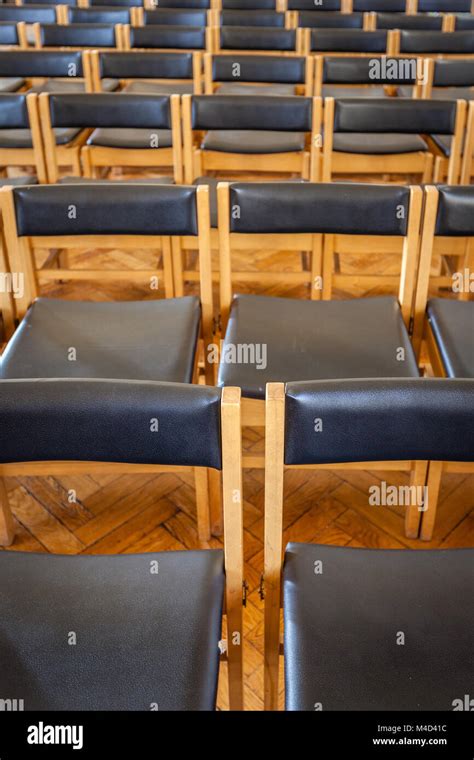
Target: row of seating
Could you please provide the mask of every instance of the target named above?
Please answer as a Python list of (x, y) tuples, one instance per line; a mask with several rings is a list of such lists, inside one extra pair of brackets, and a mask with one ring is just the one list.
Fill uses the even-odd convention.
[[(3, 299), (12, 330), (19, 322), (1, 358), (1, 378), (76, 377), (196, 383), (202, 368), (208, 385), (239, 386), (243, 393), (242, 424), (265, 425), (263, 402), (266, 382), (368, 378), (419, 378), (418, 365), (423, 334), (427, 342), (433, 368), (440, 376), (471, 378), (474, 372), (473, 307), (470, 278), (458, 291), (459, 299), (427, 299), (434, 258), (440, 252), (456, 257), (458, 274), (473, 269), (474, 187), (426, 188), (423, 218), (420, 188), (370, 184), (250, 183), (223, 184), (218, 188), (219, 306), (214, 309), (209, 202), (207, 187), (135, 185), (119, 182), (109, 186), (85, 185), (4, 188), (0, 194), (6, 244), (2, 270), (24, 278), (22, 291)], [(401, 262), (398, 295), (332, 301), (332, 287), (345, 280), (335, 267), (335, 257), (376, 250), (396, 254)], [(57, 300), (42, 297), (42, 285), (60, 279), (149, 281), (152, 295), (156, 279), (164, 280), (166, 299), (124, 303)], [(161, 252), (161, 263), (149, 269), (98, 270), (91, 252), (86, 266), (72, 267), (61, 256), (83, 247)], [(257, 248), (312, 252), (309, 268), (297, 273), (234, 271), (233, 255)], [(310, 286), (310, 300), (259, 296), (256, 287), (270, 284), (278, 276), (281, 281)], [(406, 528), (408, 536), (430, 538), (435, 518), (436, 500), (434, 493), (422, 526), (419, 512), (409, 512)], [(199, 539), (209, 540), (211, 496), (197, 483)], [(198, 269), (186, 269), (185, 254), (198, 250)], [(424, 481), (426, 471), (413, 471), (405, 456), (398, 466)], [(358, 285), (376, 286), (377, 276), (357, 275)], [(247, 293), (236, 295), (235, 284), (244, 281)], [(199, 296), (185, 294), (196, 291), (188, 284), (199, 282)], [(245, 466), (261, 466), (254, 456)], [(68, 360), (71, 346), (75, 352), (75, 361)], [(455, 278), (448, 280), (453, 293)]]
[[(30, 473), (40, 466), (54, 472), (66, 460), (100, 471), (100, 464), (154, 471), (189, 467), (223, 469), (224, 550), (72, 557), (20, 552), (0, 552), (0, 649), (2, 657), (1, 688), (7, 710), (18, 699), (25, 710), (215, 710), (220, 656), (227, 660), (230, 710), (245, 707), (243, 681), (246, 586), (243, 571), (242, 488), (240, 445), (240, 389), (218, 389), (172, 383), (94, 379), (13, 379), (0, 381), (0, 473)], [(472, 680), (473, 550), (375, 550), (290, 542), (282, 564), (283, 467), (406, 457), (471, 463), (474, 449), (474, 380), (404, 380), (398, 379), (272, 384), (268, 386), (265, 488), (265, 549), (262, 594), (265, 604), (265, 709), (277, 709), (281, 603), (284, 619), (285, 702), (287, 710), (453, 710)], [(226, 642), (221, 640), (224, 595), (227, 626)], [(322, 419), (324, 432), (315, 433), (314, 419)], [(159, 420), (159, 432), (151, 432), (152, 420)], [(71, 630), (78, 645), (71, 654)], [(408, 645), (398, 647), (401, 630)]]

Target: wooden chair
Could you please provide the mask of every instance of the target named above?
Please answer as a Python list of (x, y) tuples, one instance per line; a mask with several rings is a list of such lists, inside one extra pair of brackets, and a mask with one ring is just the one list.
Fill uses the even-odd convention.
[(8, 50), (23, 49), (27, 47), (28, 43), (25, 34), (23, 33), (24, 27), (20, 27), (20, 25), (14, 22), (0, 21), (0, 50)]
[(87, 56), (82, 51), (60, 51), (21, 50), (17, 51), (0, 51), (0, 77), (5, 77), (18, 83), (15, 88), (20, 87), (31, 92), (38, 92), (51, 90), (69, 92), (81, 92), (88, 91), (90, 77), (87, 67)]
[(388, 34), (387, 30), (367, 31), (359, 29), (338, 29), (317, 28), (304, 30), (304, 53), (308, 55), (315, 53), (322, 54), (326, 56), (335, 55), (339, 57), (343, 55), (352, 56), (356, 55), (369, 56), (391, 54), (388, 45)]
[(76, 50), (95, 48), (99, 49), (118, 48), (122, 47), (121, 29), (120, 25), (94, 24), (71, 24), (67, 25), (61, 24), (41, 24), (37, 23), (33, 25), (36, 49), (46, 49), (51, 50), (68, 48)]
[(213, 56), (207, 53), (204, 57), (204, 72), (205, 94), (210, 95), (216, 93), (222, 95), (243, 94), (292, 96), (297, 94), (309, 97), (313, 95), (314, 82), (313, 77), (313, 58), (309, 56), (290, 57), (270, 56), (235, 56), (219, 55)]
[(459, 58), (474, 54), (474, 37), (471, 31), (457, 31), (453, 32), (433, 31), (393, 30), (391, 34), (391, 50), (393, 55), (432, 56)]
[[(288, 469), (385, 459), (388, 465), (402, 457), (412, 458), (419, 473), (415, 490), (399, 490), (399, 505), (405, 507), (407, 519), (431, 502), (431, 488), (425, 476), (429, 462), (452, 457), (465, 463), (472, 460), (474, 445), (474, 381), (419, 379), (361, 379), (268, 384), (266, 397), (264, 598), (265, 602), (265, 709), (278, 710), (281, 604), (284, 612), (285, 702), (286, 710), (452, 710), (453, 695), (462, 694), (470, 648), (468, 632), (474, 623), (474, 600), (471, 592), (474, 550), (410, 550), (364, 549), (341, 546), (289, 543), (282, 563), (283, 545), (284, 471)], [(411, 645), (397, 647), (402, 629)]]
[(373, 12), (369, 14), (369, 28), (375, 30), (379, 29), (394, 30), (392, 29), (435, 31), (449, 31), (449, 15), (443, 15), (416, 14), (398, 13), (377, 13)]
[(184, 94), (200, 94), (202, 90), (202, 57), (200, 52), (145, 52), (131, 51), (110, 53), (94, 51), (90, 51), (88, 57), (90, 61), (91, 79), (91, 86), (94, 92), (102, 92), (103, 82), (111, 78), (119, 80), (121, 88), (129, 92), (161, 95)]
[[(436, 377), (461, 378), (474, 378), (474, 344), (473, 337), (474, 315), (474, 278), (472, 274), (474, 267), (474, 187), (457, 187), (440, 186), (426, 188), (425, 213), (415, 307), (414, 340), (416, 350), (420, 352), (422, 337), (426, 343), (431, 366)], [(429, 473), (430, 497), (430, 508), (423, 515), (421, 527), (421, 538), (429, 541), (432, 537), (440, 488), (443, 472), (474, 472), (474, 465), (460, 463), (452, 458), (445, 457), (449, 461), (436, 461), (431, 463)], [(450, 285), (457, 298), (428, 298), (432, 260), (435, 252), (452, 252), (453, 244), (457, 253), (458, 271), (451, 274)]]
[[(0, 169), (3, 173), (7, 173), (9, 168), (18, 167), (34, 167), (36, 175), (15, 180), (19, 182), (34, 183), (38, 181), (47, 182), (47, 177), (40, 125), (35, 102), (36, 96), (23, 93), (1, 93), (0, 98)], [(0, 184), (11, 182), (0, 176)], [(53, 135), (52, 140), (58, 139), (57, 135)]]
[[(172, 169), (173, 177), (176, 182), (182, 182), (182, 162), (179, 96), (165, 96), (123, 93), (98, 93), (92, 94), (67, 95), (41, 94), (38, 101), (49, 183), (59, 182), (60, 170), (72, 166), (75, 176), (99, 179), (101, 171), (107, 171), (115, 167), (151, 167), (155, 169)], [(75, 128), (77, 133), (72, 141), (64, 145), (55, 145), (54, 130), (58, 128)]]
[(132, 26), (126, 25), (122, 27), (123, 45), (124, 50), (159, 50), (180, 51), (184, 50), (191, 51), (200, 50), (204, 51), (212, 49), (212, 30), (203, 26), (181, 26), (173, 27), (169, 25), (149, 25), (143, 26)]
[[(243, 620), (242, 481), (240, 463), (239, 389), (216, 389), (188, 384), (99, 379), (34, 379), (0, 380), (0, 474), (14, 476), (119, 473), (170, 473), (195, 468), (205, 476), (208, 467), (223, 471), (224, 550), (180, 551), (74, 557), (11, 551), (0, 551), (0, 632), (2, 641), (10, 641), (8, 662), (4, 663), (2, 681), (9, 694), (19, 688), (28, 710), (215, 710), (220, 648), (227, 663), (230, 710), (243, 710)], [(7, 544), (14, 528), (2, 480), (0, 530), (1, 542)], [(81, 643), (72, 657), (68, 646), (50, 632), (68, 631), (73, 624)], [(223, 601), (227, 622), (227, 641), (221, 641)], [(158, 432), (149, 432), (156, 420)]]
[(289, 12), (292, 27), (306, 29), (316, 28), (323, 29), (339, 28), (354, 29), (368, 29), (368, 14), (358, 13), (344, 13), (336, 11), (327, 11), (323, 13), (312, 10), (295, 10)]
[(160, 3), (160, 7), (146, 8), (135, 8), (132, 17), (132, 23), (136, 26), (150, 25), (157, 26), (169, 25), (176, 26), (183, 26), (202, 27), (211, 26), (211, 11), (206, 9), (194, 8), (177, 8), (173, 7), (167, 8)]
[(417, 84), (417, 76), (416, 67), (407, 67), (402, 71), (388, 65), (391, 59), (379, 56), (370, 57), (366, 56), (353, 57), (315, 56), (315, 96), (339, 98), (348, 97), (380, 98), (385, 96), (398, 94), (399, 86), (408, 86), (415, 87), (417, 93), (421, 93), (421, 88)]
[[(223, 338), (218, 376), (218, 385), (237, 385), (243, 389), (243, 425), (264, 425), (263, 402), (266, 382), (312, 379), (316, 378), (418, 376), (417, 364), (410, 343), (409, 332), (417, 264), (422, 194), (419, 188), (361, 184), (277, 183), (221, 183), (218, 188), (220, 275), (220, 318)], [(377, 286), (384, 279), (373, 275), (350, 277), (332, 273), (335, 252), (367, 255), (368, 251), (384, 249), (387, 240), (392, 251), (397, 240), (400, 259), (399, 299), (393, 296), (330, 301), (333, 286), (349, 279), (369, 289)], [(232, 253), (266, 249), (312, 252), (308, 272), (234, 272)], [(310, 300), (254, 295), (257, 284), (270, 285), (278, 280), (285, 283), (308, 284)], [(238, 360), (238, 347), (253, 348), (254, 362)], [(261, 457), (244, 457), (245, 466), (262, 467)], [(246, 283), (246, 293), (235, 295), (233, 284), (237, 281)], [(402, 360), (397, 359), (397, 347), (402, 347)], [(266, 354), (257, 360), (257, 351)]]
[(291, 28), (291, 17), (289, 13), (283, 13), (273, 9), (269, 10), (265, 9), (233, 9), (211, 10), (211, 25), (215, 27), (226, 27), (235, 26), (240, 27), (285, 28)]
[[(209, 205), (207, 188), (130, 184), (109, 183), (105, 192), (102, 185), (56, 185), (22, 188), (4, 188), (0, 192), (8, 259), (13, 272), (25, 272), (25, 293), (15, 301), (16, 319), (22, 322), (2, 354), (2, 378), (35, 377), (73, 377), (157, 380), (172, 382), (197, 382), (199, 378), (198, 362), (201, 354), (201, 340), (205, 357), (212, 342), (213, 318), (212, 290), (210, 286)], [(57, 300), (40, 297), (42, 284), (62, 280), (149, 283), (151, 299), (125, 303)], [(173, 275), (172, 246), (183, 241), (199, 250), (200, 297), (173, 298)], [(138, 249), (157, 255), (156, 267), (98, 269), (92, 252), (99, 248), (127, 250), (132, 253)], [(219, 506), (209, 506), (207, 479), (196, 473), (198, 531), (201, 542), (209, 540), (211, 528), (220, 519)], [(62, 253), (88, 249), (87, 267), (82, 268), (62, 264)], [(153, 297), (164, 280), (165, 300)], [(212, 382), (212, 366), (205, 364), (205, 375)]]
[(68, 24), (102, 24), (115, 26), (119, 24), (130, 24), (132, 21), (132, 14), (133, 8), (120, 6), (109, 6), (104, 3), (99, 7), (67, 7), (65, 17), (61, 23)]
[(322, 177), (325, 182), (330, 181), (336, 173), (353, 174), (406, 175), (421, 174), (423, 183), (430, 180), (434, 157), (422, 135), (434, 132), (451, 136), (452, 140), (448, 171), (448, 182), (455, 185), (459, 180), (462, 141), (464, 134), (466, 115), (466, 101), (451, 101), (421, 100), (406, 98), (364, 99), (340, 99), (326, 98), (324, 112), (324, 141), (322, 153)]
[(215, 26), (213, 30), (213, 53), (220, 54), (239, 55), (243, 54), (274, 55), (304, 55), (304, 39), (303, 30), (297, 29), (285, 29), (269, 27), (241, 27), (235, 26), (219, 27)]
[(309, 98), (263, 96), (257, 100), (254, 96), (237, 95), (233, 96), (183, 96), (182, 102), (185, 181), (190, 183), (211, 171), (231, 172), (276, 173), (295, 174), (303, 178), (317, 178), (317, 165), (313, 162), (314, 146), (321, 116), (318, 104)]

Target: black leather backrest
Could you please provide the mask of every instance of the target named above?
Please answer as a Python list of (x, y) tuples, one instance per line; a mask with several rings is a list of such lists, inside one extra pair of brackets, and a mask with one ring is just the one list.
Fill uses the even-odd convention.
[(276, 10), (276, 0), (222, 0), (222, 9), (251, 10), (257, 9), (260, 10)]
[(89, 6), (94, 7), (99, 7), (118, 6), (130, 8), (131, 7), (143, 7), (143, 3), (142, 0), (89, 0)]
[(353, 11), (370, 12), (383, 12), (404, 13), (406, 9), (406, 0), (353, 0)]
[(220, 389), (200, 385), (133, 381), (74, 379), (0, 380), (0, 461), (4, 463), (59, 460), (188, 465), (221, 468), (220, 440)]
[(331, 51), (342, 52), (346, 51), (351, 52), (367, 52), (382, 53), (386, 51), (387, 45), (387, 30), (371, 31), (366, 31), (358, 29), (311, 29), (311, 51), (318, 52)]
[(444, 86), (450, 87), (455, 86), (474, 86), (474, 59), (470, 58), (464, 59), (436, 60), (434, 64), (434, 70), (433, 85), (437, 87)]
[(418, 12), (438, 12), (453, 13), (458, 12), (463, 13), (469, 13), (471, 8), (471, 0), (418, 0)]
[(247, 82), (296, 83), (304, 83), (306, 62), (304, 57), (290, 57), (263, 55), (259, 56), (245, 55), (238, 56), (222, 55), (214, 55), (212, 61), (212, 75), (214, 80), (220, 82), (238, 81)]
[(140, 48), (158, 48), (162, 49), (171, 48), (196, 49), (205, 49), (206, 45), (206, 28), (201, 26), (192, 27), (165, 25), (161, 26), (153, 25), (149, 25), (141, 27), (130, 27), (130, 39), (131, 47)]
[(170, 8), (199, 9), (210, 9), (211, 5), (211, 0), (159, 0), (161, 8)]
[(222, 49), (233, 49), (268, 50), (291, 51), (295, 49), (296, 41), (296, 30), (288, 29), (278, 29), (263, 27), (244, 27), (232, 26), (230, 27), (222, 27), (220, 31), (220, 43)]
[(352, 380), (300, 382), (290, 383), (286, 385), (286, 418), (285, 463), (298, 465), (342, 462), (412, 460), (474, 461), (474, 380), (430, 379), (363, 379)]
[(259, 97), (251, 96), (193, 96), (192, 101), (192, 125), (194, 129), (245, 130), (270, 130), (298, 132), (311, 130), (312, 99), (297, 96), (291, 97), (279, 97), (267, 96)]
[(337, 12), (316, 13), (313, 11), (300, 11), (298, 18), (298, 26), (301, 28), (345, 28), (362, 29), (363, 25), (363, 13), (352, 13), (348, 14)]
[(22, 51), (0, 51), (0, 77), (69, 77), (83, 77), (81, 51)]
[(18, 40), (17, 27), (15, 23), (10, 23), (6, 21), (0, 21), (0, 45), (14, 45), (18, 44)]
[(174, 9), (157, 8), (152, 10), (144, 10), (144, 24), (157, 25), (190, 26), (200, 26), (205, 27), (207, 24), (207, 10), (178, 8)]
[[(296, 233), (300, 232), (353, 234), (402, 235), (406, 234), (410, 191), (408, 187), (351, 183), (256, 183), (233, 183), (230, 187), (230, 204), (231, 212), (238, 209), (238, 213), (231, 213), (231, 231), (245, 233)], [(401, 207), (406, 211), (400, 215)]]
[(99, 55), (100, 78), (113, 77), (128, 79), (138, 78), (143, 79), (149, 78), (166, 79), (193, 79), (193, 60), (192, 53), (130, 52), (122, 53), (104, 53)]
[(94, 46), (99, 47), (114, 47), (116, 43), (115, 34), (115, 28), (113, 25), (95, 24), (74, 24), (64, 25), (54, 24), (52, 25), (41, 25), (40, 30), (41, 40), (43, 46), (57, 47), (63, 46), (82, 47), (86, 48)]
[(115, 7), (96, 7), (94, 8), (68, 8), (68, 15), (69, 23), (89, 23), (112, 24), (130, 24), (130, 10), (127, 8)]
[(324, 58), (323, 65), (323, 82), (329, 84), (405, 84), (414, 83), (416, 79), (417, 59), (393, 59), (389, 57), (385, 58), (379, 56), (353, 57), (335, 57), (329, 56)]
[(136, 128), (167, 129), (171, 128), (170, 105), (169, 96), (148, 95), (127, 93), (111, 93), (91, 94), (80, 93), (68, 94), (50, 95), (49, 101), (52, 127), (77, 127)]
[[(23, 5), (45, 5), (44, 0), (23, 0)], [(61, 5), (72, 6), (76, 6), (77, 4), (77, 0), (61, 0)]]
[(322, 5), (315, 6), (314, 0), (287, 0), (287, 10), (306, 10), (320, 13), (327, 12), (341, 11), (341, 0), (324, 0)]
[(0, 129), (22, 129), (29, 128), (29, 123), (26, 102), (26, 95), (22, 94), (0, 94)]
[(456, 17), (455, 26), (455, 30), (474, 30), (474, 13), (469, 15), (460, 15)]
[(17, 6), (11, 3), (4, 5), (0, 5), (0, 21), (13, 21), (17, 23), (21, 21), (32, 24), (36, 22), (45, 23), (56, 23), (56, 10), (55, 6), (51, 5)]
[(284, 28), (285, 24), (285, 14), (280, 12), (263, 10), (235, 10), (223, 10), (221, 13), (221, 26), (250, 26), (269, 27)]
[(440, 32), (422, 31), (408, 31), (402, 30), (400, 33), (400, 51), (404, 53), (451, 53), (455, 54), (470, 53), (474, 53), (474, 36), (471, 31)]
[(374, 99), (351, 98), (335, 100), (335, 109), (334, 132), (341, 132), (414, 133), (426, 133), (453, 134), (455, 125), (456, 109), (456, 101), (417, 100), (409, 98), (396, 98)]
[(114, 182), (104, 191), (103, 185), (88, 185), (84, 184), (32, 186), (15, 188), (13, 192), (15, 204), (17, 227), (19, 236), (119, 234), (132, 235), (197, 235), (196, 188), (176, 185), (129, 185), (125, 182)]
[(376, 20), (376, 29), (401, 29), (442, 30), (442, 16), (433, 16), (420, 14), (414, 15), (410, 15), (403, 13), (378, 13)]
[(445, 185), (438, 187), (439, 195), (439, 200), (435, 234), (447, 236), (474, 236), (474, 186), (462, 186), (454, 187)]

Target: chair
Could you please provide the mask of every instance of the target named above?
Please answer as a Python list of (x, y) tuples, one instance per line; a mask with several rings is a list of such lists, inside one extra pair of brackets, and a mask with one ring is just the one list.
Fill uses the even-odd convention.
[[(36, 176), (29, 176), (22, 178), (17, 178), (15, 182), (27, 183), (46, 182), (47, 178), (41, 135), (40, 125), (35, 105), (35, 96), (24, 93), (1, 93), (0, 98), (0, 170), (3, 172), (11, 167), (35, 167)], [(52, 134), (52, 140), (62, 140), (64, 136), (64, 130)], [(0, 184), (8, 184), (14, 181), (0, 177)]]
[(300, 94), (310, 98), (313, 94), (313, 58), (309, 56), (305, 57), (255, 56), (245, 55), (241, 56), (215, 55), (205, 54), (204, 59), (204, 70), (205, 94), (231, 95), (235, 94), (250, 95), (278, 95), (289, 96)]
[[(404, 70), (386, 65), (391, 59), (378, 56), (343, 57), (325, 56), (315, 56), (315, 95), (324, 97), (343, 98), (347, 97), (382, 98), (390, 94), (397, 94), (399, 85), (417, 85), (417, 77), (416, 67), (405, 66)], [(417, 87), (417, 92), (421, 89)]]
[(345, 13), (328, 11), (324, 13), (318, 13), (316, 8), (316, 12), (312, 10), (291, 11), (292, 24), (295, 28), (312, 29), (310, 28), (326, 29), (330, 28), (363, 29), (368, 21), (366, 15), (362, 13)]
[(104, 82), (111, 77), (120, 79), (121, 87), (128, 92), (161, 95), (200, 93), (202, 85), (202, 60), (200, 52), (143, 52), (133, 51), (109, 53), (105, 52), (91, 51), (89, 55), (93, 88), (95, 92), (101, 92)]
[[(263, 402), (266, 382), (363, 377), (418, 377), (418, 369), (408, 334), (414, 293), (422, 196), (420, 188), (347, 183), (235, 183), (218, 185), (220, 273), (220, 313), (223, 338), (218, 376), (218, 385), (237, 385), (243, 389), (243, 425), (264, 425)], [(330, 300), (333, 287), (348, 281), (354, 282), (354, 277), (333, 272), (334, 256), (384, 250), (388, 242), (393, 252), (395, 240), (400, 261), (400, 278), (390, 278), (391, 286), (398, 279), (399, 296)], [(280, 282), (310, 285), (309, 299), (254, 295), (256, 284), (271, 285), (278, 277), (276, 272), (235, 272), (231, 258), (235, 252), (266, 249), (312, 252), (308, 271), (279, 273)], [(356, 276), (356, 285), (373, 289), (381, 283), (388, 284), (383, 278), (369, 274)], [(255, 361), (238, 360), (237, 347), (253, 347)], [(253, 283), (249, 292), (233, 296), (233, 281)], [(257, 349), (267, 353), (256, 360)], [(261, 466), (252, 456), (250, 466)]]
[(20, 35), (19, 25), (14, 22), (0, 21), (0, 50), (17, 49), (26, 48), (28, 43), (25, 36)]
[(299, 29), (285, 29), (269, 27), (245, 26), (213, 27), (213, 52), (217, 54), (241, 54), (278, 55), (304, 54), (303, 43), (303, 31)]
[(421, 174), (423, 183), (430, 180), (433, 163), (433, 155), (421, 135), (433, 132), (452, 136), (451, 151), (448, 169), (448, 182), (455, 185), (459, 180), (461, 152), (466, 116), (466, 101), (419, 100), (411, 98), (364, 99), (360, 98), (334, 100), (326, 97), (325, 102), (324, 135), (322, 166), (322, 177), (324, 182), (329, 182), (335, 173), (404, 174)]
[(448, 16), (435, 16), (424, 14), (411, 15), (404, 13), (370, 13), (369, 27), (374, 30), (381, 29), (391, 30), (395, 29), (412, 30), (449, 31), (446, 27)]
[[(59, 181), (59, 170), (64, 167), (72, 166), (76, 176), (82, 176), (81, 161), (83, 165), (85, 177), (99, 178), (98, 172), (118, 166), (127, 167), (139, 167), (172, 168), (175, 181), (182, 182), (182, 166), (179, 97), (123, 93), (96, 93), (94, 94), (64, 95), (44, 94), (39, 96), (39, 109), (49, 180), (53, 183)], [(74, 128), (78, 133), (72, 141), (58, 147), (53, 140), (55, 128)]]
[[(243, 710), (242, 649), (243, 578), (239, 403), (238, 389), (220, 390), (174, 383), (97, 379), (34, 379), (1, 380), (0, 406), (1, 474), (112, 472), (164, 472), (195, 467), (205, 474), (207, 466), (224, 471), (224, 550), (158, 552), (134, 554), (64, 556), (12, 551), (0, 551), (0, 652), (3, 663), (1, 681), (4, 694), (21, 694), (25, 710), (215, 710), (219, 665), (219, 654), (224, 598), (228, 630), (226, 649), (230, 709)], [(2, 543), (12, 535), (12, 519), (2, 490)], [(77, 636), (77, 652), (67, 645), (67, 633), (73, 628)], [(158, 421), (158, 433), (149, 432), (153, 420)]]
[(303, 178), (316, 178), (317, 166), (313, 160), (315, 140), (321, 116), (320, 111), (311, 98), (262, 96), (257, 100), (251, 95), (219, 96), (185, 96), (182, 99), (184, 160), (185, 181), (190, 183), (211, 171), (237, 172), (248, 171), (253, 173), (272, 172), (296, 174)]
[(56, 49), (60, 48), (83, 49), (94, 48), (98, 49), (121, 48), (121, 29), (119, 25), (115, 26), (104, 24), (43, 24), (35, 23), (34, 27), (35, 45), (36, 49)]
[(21, 87), (31, 92), (39, 92), (52, 90), (66, 92), (83, 92), (88, 90), (90, 77), (87, 68), (87, 56), (80, 51), (18, 50), (20, 51), (0, 51), (0, 77), (6, 77), (13, 83), (15, 90)]
[(135, 26), (124, 25), (123, 30), (123, 46), (125, 50), (146, 49), (179, 50), (210, 50), (212, 46), (211, 41), (211, 29), (204, 26), (185, 26), (158, 25)]
[(389, 54), (388, 43), (388, 34), (387, 30), (367, 31), (359, 29), (324, 29), (317, 28), (315, 29), (306, 29), (304, 39), (304, 50), (306, 55), (313, 53), (322, 53), (326, 56), (335, 55), (354, 55), (354, 53), (367, 56), (377, 54)]
[(233, 9), (215, 10), (211, 11), (211, 25), (217, 27), (228, 27), (232, 26), (247, 27), (289, 28), (290, 19), (289, 15), (275, 10), (259, 9)]
[(425, 56), (430, 55), (449, 56), (456, 58), (474, 54), (474, 37), (470, 31), (456, 31), (450, 32), (434, 31), (392, 30), (391, 35), (391, 49), (393, 55), (414, 55)]
[[(452, 457), (463, 462), (471, 462), (474, 448), (474, 381), (419, 379), (360, 380), (271, 384), (267, 388), (266, 415), (265, 530), (265, 708), (275, 710), (278, 706), (281, 589), (283, 594), (285, 681), (286, 710), (368, 710), (387, 711), (449, 710), (474, 675), (469, 639), (474, 621), (474, 601), (471, 590), (474, 579), (474, 550), (415, 550), (360, 549), (355, 547), (292, 543), (287, 546), (282, 568), (283, 530), (283, 488), (285, 468), (378, 460), (391, 461), (410, 456), (423, 471), (428, 462)], [(415, 489), (398, 490), (398, 504), (405, 507), (407, 519), (430, 504), (431, 492), (423, 476)]]
[(130, 24), (132, 20), (132, 14), (133, 8), (120, 6), (117, 3), (115, 7), (106, 5), (91, 7), (68, 7), (65, 16), (63, 23), (68, 24), (102, 24), (115, 26), (118, 24)]
[[(210, 267), (208, 194), (206, 188), (186, 188), (181, 186), (137, 185), (108, 183), (107, 191), (100, 185), (55, 185), (21, 188), (4, 188), (0, 192), (8, 259), (13, 272), (25, 272), (25, 292), (15, 301), (16, 317), (21, 322), (1, 357), (1, 378), (50, 377), (101, 378), (190, 383), (199, 379), (198, 363), (201, 339), (205, 357), (212, 342), (213, 318), (212, 291), (208, 284)], [(119, 302), (69, 301), (40, 297), (42, 285), (59, 279), (107, 283), (121, 281), (150, 284), (150, 300)], [(199, 251), (200, 297), (173, 298), (173, 248), (183, 240)], [(211, 526), (206, 482), (196, 473), (198, 526), (200, 541), (209, 540)], [(99, 269), (91, 252), (99, 248), (129, 251), (130, 267)], [(62, 254), (87, 249), (86, 266), (63, 265)], [(138, 251), (157, 261), (153, 268), (133, 261)], [(153, 297), (164, 280), (166, 300)], [(206, 363), (205, 375), (212, 382), (212, 367)], [(45, 251), (50, 254), (43, 264)]]

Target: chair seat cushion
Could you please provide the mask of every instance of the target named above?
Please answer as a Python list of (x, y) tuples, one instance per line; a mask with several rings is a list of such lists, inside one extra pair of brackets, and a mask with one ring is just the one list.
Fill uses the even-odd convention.
[(396, 154), (409, 153), (428, 150), (427, 145), (421, 136), (412, 134), (354, 133), (335, 133), (333, 145), (335, 151), (362, 154)]
[[(218, 385), (239, 385), (246, 397), (265, 398), (265, 383), (324, 379), (400, 377), (418, 377), (417, 365), (396, 297), (384, 297), (329, 301), (317, 301), (253, 295), (239, 295), (234, 298), (223, 346)], [(246, 358), (238, 349), (249, 345), (254, 347), (255, 357)], [(266, 346), (264, 360), (258, 355), (257, 346)], [(401, 347), (405, 350), (405, 360), (401, 361), (396, 357)]]
[(246, 85), (235, 82), (226, 82), (219, 85), (216, 95), (245, 95), (268, 96), (295, 96), (295, 86), (291, 84)]
[[(42, 84), (33, 86), (29, 90), (30, 93), (41, 93), (45, 92), (50, 93), (81, 93), (85, 92), (85, 84), (82, 80), (77, 81), (73, 79), (70, 81), (51, 79)], [(120, 83), (119, 80), (113, 79), (102, 79), (101, 84), (102, 90), (107, 91), (113, 91), (117, 89)]]
[(361, 97), (364, 98), (382, 98), (387, 96), (384, 87), (373, 85), (365, 87), (366, 86), (359, 86), (347, 87), (335, 85), (323, 85), (322, 90), (322, 97), (345, 98)]
[(454, 378), (474, 378), (474, 301), (461, 301), (442, 298), (429, 299), (427, 313), (430, 325), (436, 341), (447, 376)]
[(24, 79), (16, 77), (0, 77), (0, 93), (7, 93), (14, 92), (21, 88), (24, 85), (25, 81)]
[(462, 699), (474, 677), (471, 636), (474, 624), (474, 550), (383, 550), (290, 543), (286, 551), (283, 576), (286, 709), (312, 711), (316, 709), (349, 711), (380, 710), (452, 710), (455, 698)]
[[(99, 556), (90, 555), (68, 556), (20, 552), (0, 552), (0, 658), (2, 662), (2, 693), (23, 699), (25, 710), (52, 711), (56, 710), (177, 711), (215, 709), (219, 661), (218, 644), (221, 630), (224, 581), (223, 551), (209, 550)], [(77, 636), (77, 647), (67, 646), (67, 632), (73, 630)]]
[(298, 133), (274, 131), (232, 130), (210, 130), (205, 136), (201, 146), (202, 150), (248, 154), (268, 154), (304, 151), (305, 146), (305, 133)]
[(92, 133), (87, 142), (88, 145), (104, 146), (122, 148), (133, 148), (144, 149), (154, 147), (166, 148), (172, 146), (172, 135), (171, 130), (156, 129), (114, 128), (98, 128)]
[[(192, 382), (194, 360), (200, 325), (200, 304), (196, 296), (172, 299), (125, 302), (89, 302), (39, 298), (32, 305), (10, 341), (1, 358), (1, 378), (81, 377), (86, 378), (157, 380), (175, 382)], [(68, 353), (71, 346), (76, 349), (76, 361), (68, 361)]]
[(438, 100), (457, 100), (459, 99), (470, 100), (474, 99), (474, 88), (470, 87), (432, 87), (430, 98)]
[(26, 175), (18, 177), (10, 178), (0, 178), (0, 182), (1, 186), (8, 186), (12, 187), (23, 186), (34, 185), (38, 184), (38, 178), (34, 175)]
[(194, 91), (192, 83), (185, 83), (179, 82), (170, 84), (157, 82), (136, 81), (125, 86), (124, 91), (139, 94), (152, 94), (161, 95), (184, 94), (193, 94)]
[(429, 135), (435, 144), (447, 158), (451, 153), (452, 135), (436, 134)]
[[(0, 132), (0, 148), (32, 148), (32, 138), (30, 129), (2, 129)], [(81, 130), (76, 128), (55, 128), (54, 131), (57, 145), (63, 145), (69, 143), (78, 135)]]

